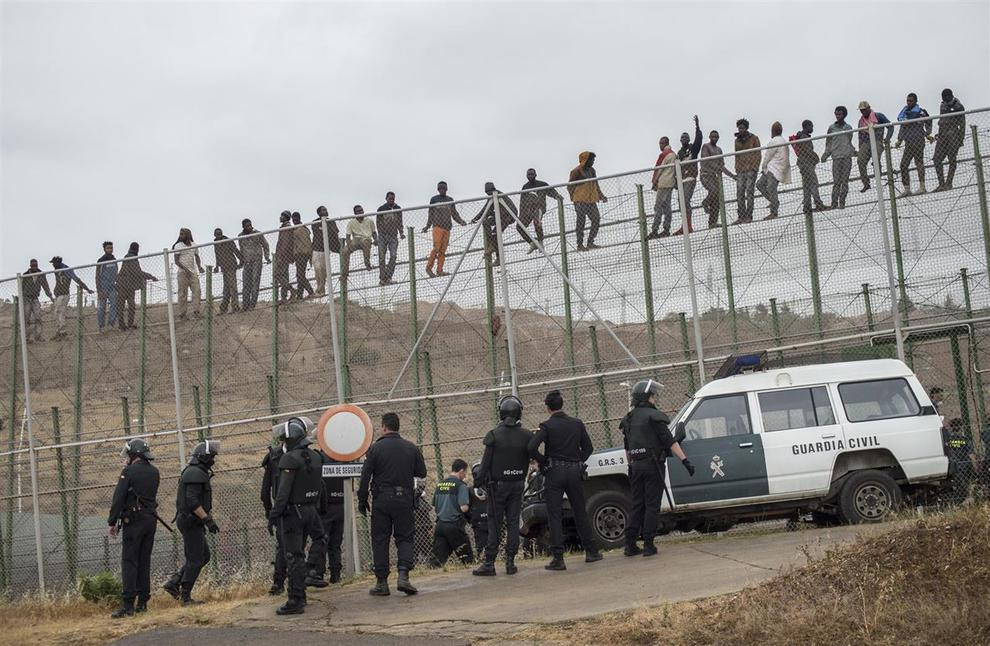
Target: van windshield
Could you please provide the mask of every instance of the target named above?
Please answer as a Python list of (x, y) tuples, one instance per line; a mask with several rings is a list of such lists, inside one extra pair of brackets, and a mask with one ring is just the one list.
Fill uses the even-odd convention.
[(693, 403), (694, 399), (688, 399), (678, 412), (672, 419), (670, 425), (671, 429), (679, 421), (682, 419), (685, 413), (689, 406)]

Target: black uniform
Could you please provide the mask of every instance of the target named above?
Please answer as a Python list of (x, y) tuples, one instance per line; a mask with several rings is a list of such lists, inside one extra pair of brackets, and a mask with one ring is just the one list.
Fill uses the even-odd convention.
[[(541, 424), (538, 431), (530, 440), (528, 445), (530, 457), (535, 460), (546, 473), (545, 480), (546, 501), (550, 534), (551, 552), (555, 558), (562, 557), (564, 551), (562, 522), (563, 494), (567, 495), (584, 550), (591, 551), (597, 550), (587, 515), (582, 479), (582, 466), (593, 451), (592, 443), (583, 422), (579, 419), (568, 416), (562, 411), (557, 411)], [(545, 444), (544, 455), (539, 452), (540, 444)]]
[(184, 553), (184, 564), (170, 579), (167, 585), (173, 588), (177, 587), (187, 594), (191, 591), (202, 569), (208, 562), (211, 556), (206, 539), (206, 524), (192, 512), (200, 506), (208, 515), (212, 511), (212, 490), (210, 482), (212, 473), (208, 467), (196, 461), (185, 467), (180, 476), (176, 499), (176, 522), (183, 539)]
[(125, 606), (132, 606), (136, 598), (140, 606), (144, 605), (150, 597), (150, 578), (151, 558), (157, 524), (154, 513), (157, 508), (157, 494), (160, 481), (159, 470), (146, 459), (142, 457), (135, 460), (123, 469), (114, 492), (108, 520), (108, 525), (113, 526), (120, 522), (122, 527), (122, 554), (121, 558), (122, 598)]
[[(324, 543), (320, 549), (311, 548), (307, 560), (307, 568), (315, 573), (317, 578), (323, 578), (329, 564), (331, 581), (335, 582), (339, 579), (342, 567), (341, 549), (344, 531), (344, 479), (337, 477), (323, 478), (324, 492), (324, 500), (320, 508), (320, 518), (324, 533)], [(320, 459), (321, 472), (323, 464), (334, 464), (337, 463), (319, 450), (315, 450)]]
[(279, 461), (279, 483), (277, 495), (269, 517), (279, 520), (279, 529), (285, 554), (288, 578), (288, 597), (290, 602), (304, 602), (306, 598), (305, 580), (307, 572), (305, 558), (305, 542), (308, 535), (313, 542), (313, 548), (322, 556), (323, 532), (318, 510), (323, 488), (320, 457), (305, 445), (286, 452)]
[(414, 478), (426, 477), (425, 461), (419, 448), (396, 433), (387, 433), (378, 439), (369, 449), (363, 467), (358, 495), (360, 508), (367, 508), (369, 492), (373, 495), (371, 525), (374, 571), (379, 579), (387, 578), (390, 572), (389, 559), (389, 537), (394, 535), (397, 552), (397, 565), (399, 570), (411, 571), (414, 565)]
[[(264, 470), (261, 488), (261, 500), (264, 508), (266, 519), (269, 518), (273, 502), (277, 496), (278, 478), (279, 471), (278, 463), (284, 453), (281, 446), (269, 449), (261, 463)], [(282, 543), (281, 533), (277, 528), (277, 524), (269, 520), (269, 527), (274, 529), (274, 533), (276, 540), (276, 547), (273, 565), (273, 589), (279, 589), (284, 587), (287, 570), (284, 549)]]
[(626, 544), (632, 548), (641, 534), (645, 542), (652, 541), (656, 533), (664, 483), (665, 461), (674, 439), (668, 428), (669, 417), (648, 402), (641, 402), (628, 412), (620, 424), (624, 437), (624, 444), (629, 460), (628, 470), (632, 505), (630, 520), (626, 529)]
[(533, 434), (523, 429), (519, 422), (509, 425), (504, 421), (484, 437), (485, 448), (479, 472), (482, 482), (486, 488), (488, 507), (488, 526), (485, 561), (491, 564), (495, 560), (499, 547), (503, 521), (506, 528), (506, 556), (513, 559), (518, 552), (520, 517), (522, 501), (529, 464), (529, 441), (534, 438)]
[(476, 481), (469, 491), (470, 497), (470, 520), (474, 541), (475, 550), (480, 557), (488, 541), (488, 523), (489, 515), (488, 510), (487, 491)]

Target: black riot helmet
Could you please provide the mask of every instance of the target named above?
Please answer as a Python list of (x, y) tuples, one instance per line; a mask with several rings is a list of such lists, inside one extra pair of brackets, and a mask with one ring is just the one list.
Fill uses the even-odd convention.
[(479, 500), (484, 501), (487, 499), (487, 492), (484, 486), (485, 483), (480, 482), (481, 470), (481, 462), (477, 461), (472, 465), (471, 470), (473, 486), (473, 493)]
[(206, 466), (211, 467), (220, 451), (220, 445), (218, 441), (214, 440), (206, 440), (196, 445), (192, 454), (192, 461), (197, 462)]
[(637, 382), (633, 387), (631, 393), (631, 402), (633, 406), (638, 404), (647, 402), (651, 396), (655, 396), (659, 398), (662, 385), (654, 380), (650, 379)]
[(147, 460), (153, 460), (154, 458), (151, 452), (150, 447), (144, 439), (138, 438), (134, 438), (126, 441), (121, 451), (121, 457), (139, 456)]
[(506, 425), (511, 426), (520, 425), (523, 406), (521, 401), (515, 395), (508, 395), (501, 398), (498, 403), (499, 417)]
[(309, 417), (294, 417), (275, 428), (280, 428), (286, 451), (293, 450), (297, 448), (305, 447), (312, 443), (310, 435), (315, 427), (315, 425)]

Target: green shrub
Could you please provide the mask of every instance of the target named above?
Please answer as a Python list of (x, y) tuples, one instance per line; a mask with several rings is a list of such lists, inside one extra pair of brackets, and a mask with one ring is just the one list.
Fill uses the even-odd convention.
[(110, 572), (106, 571), (90, 576), (80, 576), (78, 584), (79, 594), (86, 600), (95, 603), (99, 603), (106, 600), (111, 600), (119, 598), (122, 593), (122, 583)]

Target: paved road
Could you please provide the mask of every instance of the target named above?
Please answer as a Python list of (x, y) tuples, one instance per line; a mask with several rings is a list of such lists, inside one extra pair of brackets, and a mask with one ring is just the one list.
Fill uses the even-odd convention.
[(807, 554), (818, 556), (830, 547), (853, 540), (863, 532), (881, 532), (893, 525), (834, 528), (752, 536), (744, 536), (662, 545), (659, 558), (624, 557), (618, 552), (608, 553), (603, 561), (589, 565), (575, 555), (567, 560), (568, 570), (557, 574), (543, 571), (544, 561), (520, 561), (520, 572), (512, 578), (501, 573), (493, 578), (472, 577), (466, 569), (449, 572), (414, 571), (413, 581), (421, 593), (411, 598), (395, 591), (389, 598), (370, 597), (364, 584), (310, 591), (306, 614), (283, 618), (274, 615), (274, 610), (284, 599), (266, 599), (234, 610), (234, 627), (161, 629), (131, 636), (114, 643), (120, 646), (142, 646), (200, 641), (216, 646), (267, 646), (288, 639), (301, 643), (352, 644), (359, 646), (456, 646), (478, 637), (497, 638), (534, 625), (584, 618), (619, 610), (701, 598), (732, 592), (763, 581), (790, 567), (804, 565)]

